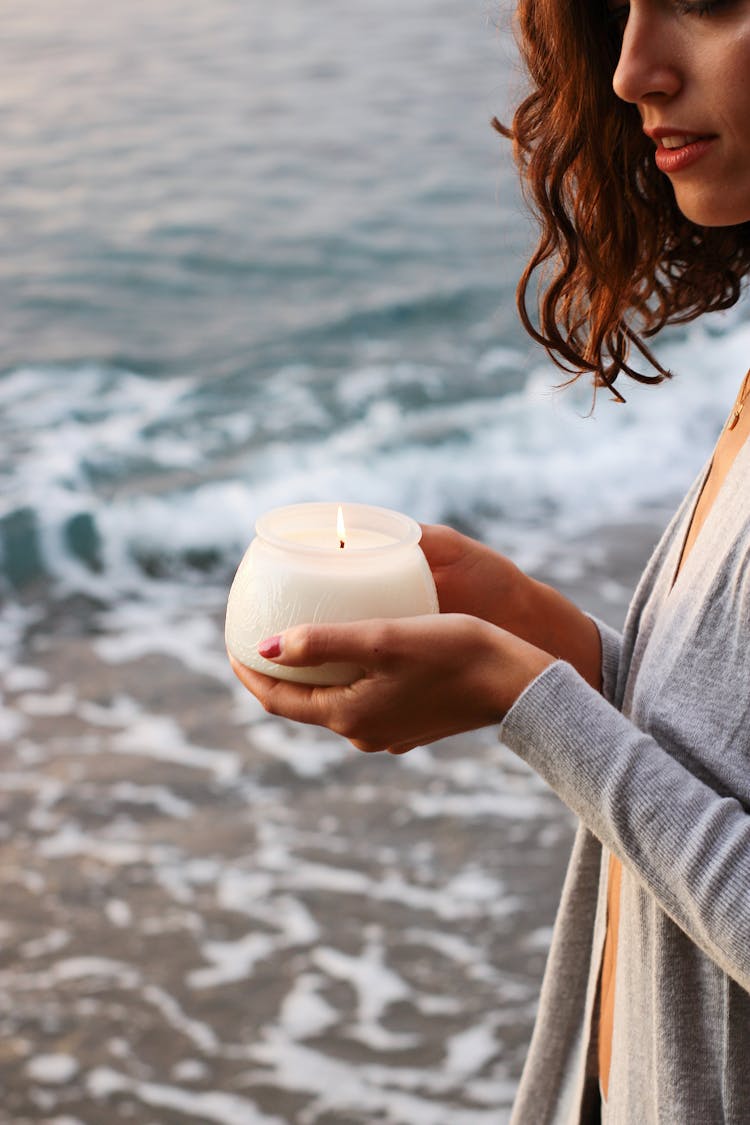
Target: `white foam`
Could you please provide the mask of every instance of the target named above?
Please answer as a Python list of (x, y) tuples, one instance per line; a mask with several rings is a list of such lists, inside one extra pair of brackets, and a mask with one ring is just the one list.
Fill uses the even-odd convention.
[(218, 904), (224, 909), (242, 912), (254, 911), (257, 903), (269, 895), (274, 885), (274, 880), (268, 872), (241, 869), (236, 867), (228, 867), (217, 873), (216, 895)]
[(221, 986), (251, 977), (257, 964), (272, 955), (278, 947), (275, 939), (263, 933), (250, 933), (235, 941), (220, 942), (210, 941), (201, 943), (201, 954), (205, 960), (211, 962), (211, 966), (194, 970), (189, 973), (187, 979), (189, 986), (195, 989), (203, 989)]
[(472, 867), (454, 877), (449, 886), (435, 889), (407, 881), (398, 871), (386, 871), (381, 878), (372, 878), (360, 871), (314, 863), (280, 853), (269, 865), (279, 871), (279, 884), (290, 889), (327, 891), (341, 896), (349, 894), (383, 902), (402, 903), (411, 910), (423, 910), (447, 921), (489, 915), (503, 917), (517, 907), (516, 901), (507, 896), (498, 882)]
[[(168, 864), (162, 864), (155, 872), (155, 878), (158, 883), (175, 902), (185, 905), (195, 901), (195, 894), (189, 873), (186, 870), (179, 856), (174, 863)], [(149, 924), (151, 932), (162, 932), (156, 928), (158, 924), (155, 920), (151, 920)]]
[(253, 748), (285, 763), (300, 777), (308, 779), (322, 776), (348, 756), (350, 749), (343, 740), (308, 733), (302, 726), (271, 720), (254, 724), (248, 736)]
[(26, 691), (39, 691), (48, 686), (50, 679), (49, 674), (41, 668), (24, 665), (17, 665), (5, 669), (3, 674), (4, 686), (8, 691), (16, 693)]
[(117, 728), (126, 726), (141, 714), (142, 710), (141, 705), (131, 698), (124, 696), (115, 696), (107, 706), (87, 700), (79, 701), (76, 714), (89, 725)]
[[(88, 368), (77, 372), (74, 380), (52, 380), (47, 372), (15, 371), (3, 380), (3, 394), (28, 442), (20, 454), (7, 509), (31, 506), (38, 515), (46, 553), (63, 581), (122, 604), (126, 592), (150, 604), (136, 627), (120, 621), (128, 652), (169, 651), (215, 675), (223, 656), (207, 624), (187, 626), (170, 647), (174, 623), (165, 605), (180, 606), (181, 583), (150, 582), (133, 558), (141, 551), (176, 557), (190, 549), (216, 551), (238, 562), (260, 513), (281, 503), (335, 497), (399, 508), (425, 521), (473, 515), (482, 535), (530, 563), (562, 537), (580, 534), (601, 523), (631, 519), (645, 508), (672, 506), (706, 459), (745, 370), (750, 333), (743, 309), (705, 321), (658, 343), (657, 355), (680, 376), (672, 383), (650, 389), (622, 379), (628, 406), (612, 405), (603, 394), (590, 417), (591, 392), (585, 384), (561, 392), (552, 389), (562, 376), (550, 363), (535, 356), (524, 388), (515, 394), (492, 394), (492, 372), (527, 362), (492, 347), (477, 362), (487, 390), (459, 402), (440, 398), (438, 384), (449, 376), (394, 360), (353, 370), (340, 380), (338, 394), (364, 408), (336, 426), (321, 419), (322, 436), (289, 442), (282, 419), (278, 438), (243, 451), (243, 479), (237, 479), (234, 461), (223, 477), (207, 470), (180, 486), (138, 493), (126, 487), (103, 499), (91, 484), (87, 466), (117, 464), (122, 477), (131, 458), (161, 459), (173, 469), (207, 460), (215, 438), (213, 427), (155, 436), (148, 427), (174, 409), (191, 385), (187, 382), (150, 380)], [(86, 511), (96, 520), (103, 542), (105, 573), (98, 576), (68, 554), (63, 544), (65, 520)], [(399, 398), (399, 389), (412, 381), (437, 393), (434, 403), (409, 410)], [(33, 386), (40, 403), (38, 419), (31, 421), (23, 407)], [(295, 386), (288, 373), (278, 372), (279, 398)], [(303, 389), (308, 406), (315, 402), (314, 371)], [(191, 600), (204, 594), (211, 581), (189, 584)], [(103, 658), (118, 660), (117, 649), (103, 641)], [(67, 396), (71, 386), (81, 401), (71, 406)]]
[(274, 930), (278, 931), (285, 945), (312, 945), (320, 937), (320, 927), (306, 906), (298, 899), (290, 895), (272, 894), (277, 882), (267, 871), (248, 872), (231, 866), (222, 870), (216, 880), (216, 902), (221, 909), (242, 914), (263, 922)]
[[(111, 608), (106, 616), (106, 624), (112, 635), (99, 637), (94, 643), (95, 652), (107, 663), (118, 664), (139, 659), (154, 653), (173, 657), (198, 674), (229, 681), (230, 674), (221, 633), (212, 619), (206, 615), (186, 615), (183, 609), (170, 607), (169, 590), (161, 589), (161, 604), (157, 609), (150, 600), (145, 603), (123, 603)], [(180, 591), (179, 599), (184, 598), (184, 591)]]
[(472, 965), (483, 960), (484, 955), (479, 947), (459, 935), (446, 933), (442, 931), (430, 931), (417, 928), (413, 928), (405, 932), (404, 937), (410, 941), (433, 948), (442, 955), (462, 966)]
[(17, 711), (5, 706), (3, 700), (2, 695), (0, 695), (0, 741), (9, 744), (13, 743), (27, 728), (28, 724), (24, 717)]
[(28, 693), (21, 696), (15, 701), (16, 706), (20, 707), (27, 715), (38, 717), (60, 717), (74, 713), (77, 701), (76, 692), (69, 686), (60, 686), (57, 691), (45, 693)]
[(370, 940), (359, 956), (351, 956), (330, 947), (320, 947), (313, 953), (313, 961), (322, 970), (335, 979), (344, 981), (352, 986), (357, 996), (357, 1018), (361, 1027), (377, 1025), (391, 1004), (413, 998), (413, 989), (403, 978), (385, 963), (385, 953), (382, 943)]
[(443, 1065), (448, 1073), (464, 1081), (469, 1077), (478, 1073), (492, 1060), (497, 1056), (499, 1045), (494, 1029), (494, 1019), (488, 1018), (467, 1029), (453, 1035), (447, 1041), (445, 1061)]
[(47, 777), (40, 773), (30, 772), (7, 771), (2, 773), (2, 788), (7, 791), (30, 792), (36, 795), (37, 806), (46, 807), (54, 805), (65, 793), (65, 786), (63, 782), (53, 777)]
[(73, 824), (66, 824), (56, 832), (41, 840), (38, 846), (39, 853), (48, 858), (57, 858), (77, 856), (87, 856), (114, 867), (127, 866), (138, 863), (158, 866), (174, 858), (175, 849), (166, 845), (144, 844), (137, 840), (119, 839), (109, 839), (104, 834), (94, 835)]
[(384, 1052), (410, 1051), (422, 1042), (422, 1038), (418, 1033), (398, 1032), (392, 1031), (378, 1024), (366, 1023), (352, 1025), (348, 1030), (349, 1037), (361, 1043), (372, 1051)]
[(266, 1041), (250, 1048), (252, 1056), (271, 1067), (273, 1079), (285, 1089), (314, 1095), (315, 1100), (306, 1114), (311, 1119), (350, 1110), (360, 1115), (369, 1114), (374, 1118), (412, 1125), (481, 1125), (499, 1125), (512, 1096), (513, 1088), (510, 1082), (496, 1087), (496, 1099), (490, 1110), (476, 1109), (437, 1099), (454, 1081), (432, 1071), (398, 1066), (385, 1068), (372, 1065), (359, 1065), (324, 1055), (304, 1044), (289, 1041), (278, 1034), (267, 1036)]
[(81, 956), (56, 962), (50, 969), (22, 972), (6, 970), (0, 971), (0, 986), (36, 990), (47, 990), (54, 989), (61, 983), (91, 977), (97, 978), (101, 977), (114, 981), (120, 987), (129, 989), (137, 986), (140, 980), (140, 973), (131, 966), (123, 962), (108, 958), (93, 956)]
[(300, 900), (288, 895), (276, 895), (268, 905), (268, 910), (263, 912), (269, 923), (273, 918), (273, 924), (279, 929), (284, 945), (289, 947), (312, 945), (320, 938), (320, 927), (306, 906)]
[(408, 795), (408, 803), (415, 816), (428, 819), (446, 816), (469, 820), (479, 818), (496, 817), (507, 820), (537, 820), (541, 807), (539, 798), (535, 794), (512, 795), (481, 791), (463, 794), (445, 793), (416, 793)]
[(191, 769), (205, 771), (213, 775), (218, 782), (227, 783), (233, 781), (241, 771), (241, 762), (237, 754), (208, 747), (199, 747), (187, 741), (178, 722), (170, 716), (141, 714), (131, 720), (131, 725), (125, 730), (113, 736), (108, 744), (110, 751), (170, 762)]
[(152, 806), (168, 817), (179, 819), (188, 819), (194, 810), (194, 804), (176, 795), (169, 789), (163, 786), (150, 786), (140, 785), (130, 782), (119, 782), (108, 789), (107, 794), (117, 802), (147, 806)]
[(547, 953), (550, 947), (552, 936), (552, 927), (548, 926), (543, 926), (535, 929), (526, 936), (523, 943), (525, 948), (531, 951), (538, 952)]
[[(313, 445), (295, 444), (293, 452), (283, 447), (266, 450), (242, 506), (254, 513), (293, 500), (333, 495), (404, 508), (423, 519), (440, 518), (446, 513), (496, 506), (502, 517), (494, 533), (522, 541), (532, 530), (549, 546), (558, 535), (577, 533), (605, 521), (630, 518), (645, 505), (670, 503), (687, 485), (707, 455), (743, 370), (741, 357), (747, 350), (750, 328), (742, 323), (719, 336), (696, 327), (684, 342), (672, 342), (664, 348), (664, 359), (683, 373), (675, 383), (647, 389), (629, 382), (627, 408), (601, 400), (593, 417), (589, 417), (590, 391), (582, 387), (564, 391), (551, 390), (560, 377), (549, 364), (534, 367), (523, 392), (403, 413), (387, 402), (374, 403), (364, 417)], [(229, 528), (218, 523), (228, 506), (218, 500), (222, 485), (211, 485), (212, 539), (230, 543)]]
[(21, 956), (25, 959), (32, 959), (46, 956), (51, 953), (56, 953), (71, 941), (71, 935), (69, 931), (60, 928), (56, 928), (43, 935), (25, 942), (20, 949)]
[(338, 1022), (340, 1017), (336, 1010), (327, 1003), (320, 993), (324, 980), (320, 975), (312, 973), (301, 973), (295, 980), (292, 988), (285, 997), (282, 1003), (279, 1016), (279, 1023), (285, 1034), (292, 1040), (302, 1040), (320, 1035)]
[(192, 1117), (197, 1117), (207, 1125), (282, 1125), (287, 1125), (281, 1118), (263, 1113), (251, 1100), (236, 1095), (215, 1091), (183, 1090), (176, 1086), (136, 1080), (104, 1066), (90, 1072), (87, 1077), (87, 1086), (90, 1094), (98, 1100), (104, 1100), (116, 1094), (127, 1093), (146, 1106), (170, 1110)]
[(40, 1055), (31, 1058), (26, 1065), (26, 1072), (33, 1081), (48, 1085), (63, 1085), (69, 1083), (79, 1072), (79, 1063), (73, 1056), (61, 1053)]
[(143, 998), (159, 1011), (171, 1027), (191, 1041), (196, 1048), (210, 1056), (217, 1054), (220, 1049), (220, 1042), (213, 1028), (207, 1023), (187, 1016), (175, 998), (158, 986), (147, 983), (142, 989)]
[(175, 1081), (179, 1083), (183, 1083), (200, 1082), (205, 1081), (208, 1075), (208, 1068), (200, 1059), (182, 1059), (173, 1066), (171, 1074)]
[(118, 928), (126, 929), (132, 925), (133, 919), (133, 915), (131, 907), (125, 900), (119, 899), (109, 899), (105, 905), (105, 913), (111, 924)]
[(125, 962), (110, 958), (95, 956), (79, 956), (60, 960), (46, 970), (20, 972), (16, 971), (0, 971), (0, 987), (12, 988), (16, 993), (20, 990), (55, 991), (61, 984), (80, 980), (109, 981), (115, 987), (131, 991), (137, 991), (142, 998), (158, 1010), (172, 1028), (187, 1038), (204, 1054), (212, 1055), (217, 1053), (220, 1047), (219, 1039), (210, 1025), (187, 1016), (178, 1002), (162, 988), (145, 981), (139, 969)]

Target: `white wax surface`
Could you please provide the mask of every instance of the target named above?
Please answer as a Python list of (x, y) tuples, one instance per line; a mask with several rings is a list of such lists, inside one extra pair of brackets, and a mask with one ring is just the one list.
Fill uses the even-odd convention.
[(345, 538), (345, 545), (342, 549), (336, 529), (322, 528), (313, 528), (301, 530), (290, 530), (284, 534), (284, 539), (290, 543), (339, 550), (358, 550), (392, 545), (397, 542), (393, 537), (374, 530), (359, 528), (346, 529)]

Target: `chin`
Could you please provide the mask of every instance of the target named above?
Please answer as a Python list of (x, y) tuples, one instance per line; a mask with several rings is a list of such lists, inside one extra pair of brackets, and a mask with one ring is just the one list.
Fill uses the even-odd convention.
[(697, 225), (712, 228), (736, 226), (750, 221), (750, 198), (736, 201), (726, 196), (722, 198), (714, 196), (708, 199), (698, 198), (691, 193), (675, 191), (677, 205), (686, 218)]

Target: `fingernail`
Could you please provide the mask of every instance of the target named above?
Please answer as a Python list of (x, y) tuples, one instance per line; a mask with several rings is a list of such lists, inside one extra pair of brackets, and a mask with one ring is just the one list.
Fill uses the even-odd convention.
[(281, 641), (281, 636), (277, 635), (265, 640), (258, 645), (258, 653), (263, 657), (267, 659), (274, 659), (280, 655), (282, 646)]

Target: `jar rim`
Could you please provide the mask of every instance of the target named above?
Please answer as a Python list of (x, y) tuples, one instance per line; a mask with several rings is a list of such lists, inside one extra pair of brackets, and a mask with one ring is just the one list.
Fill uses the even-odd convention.
[(300, 542), (288, 536), (318, 527), (330, 526), (335, 532), (338, 508), (342, 508), (347, 531), (360, 530), (372, 531), (391, 538), (391, 542), (367, 546), (350, 546), (348, 554), (357, 556), (382, 554), (418, 545), (422, 534), (420, 525), (410, 517), (395, 510), (358, 503), (331, 502), (323, 501), (282, 506), (268, 511), (256, 519), (255, 529), (258, 537), (274, 547), (287, 551), (291, 550), (320, 555), (341, 555), (340, 546), (333, 540), (330, 546)]

